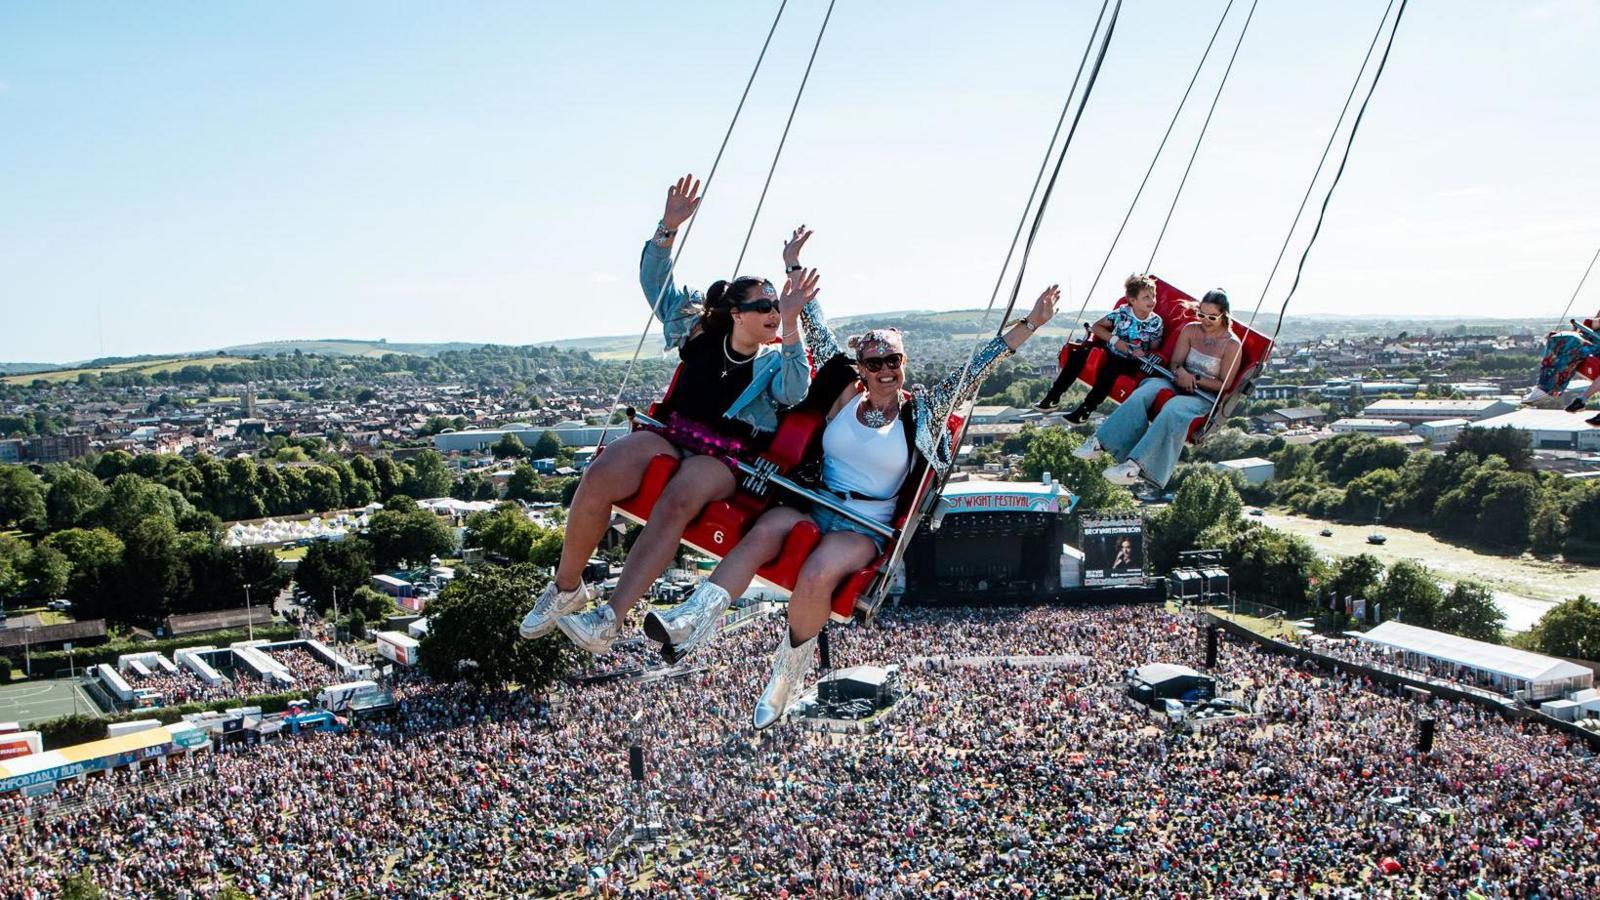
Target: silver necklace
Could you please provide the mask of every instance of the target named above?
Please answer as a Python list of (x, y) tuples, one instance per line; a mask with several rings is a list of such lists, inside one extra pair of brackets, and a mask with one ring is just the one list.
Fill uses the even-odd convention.
[[(869, 428), (881, 428), (890, 422), (891, 413), (872, 406), (867, 398), (864, 396), (860, 404), (861, 410), (861, 422)], [(896, 412), (898, 406), (896, 403)]]
[(723, 349), (725, 358), (728, 364), (723, 367), (720, 378), (726, 379), (730, 371), (740, 365), (750, 362), (754, 357), (754, 355), (741, 360), (734, 357), (731, 352), (731, 336), (725, 336)]

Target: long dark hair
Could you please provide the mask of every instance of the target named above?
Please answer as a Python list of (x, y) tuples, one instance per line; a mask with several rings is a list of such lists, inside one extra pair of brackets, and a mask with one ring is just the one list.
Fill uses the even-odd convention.
[(715, 281), (707, 291), (697, 327), (701, 332), (719, 336), (731, 334), (733, 327), (732, 313), (735, 305), (744, 301), (751, 289), (767, 284), (767, 280), (751, 276), (740, 276), (731, 282), (724, 280)]

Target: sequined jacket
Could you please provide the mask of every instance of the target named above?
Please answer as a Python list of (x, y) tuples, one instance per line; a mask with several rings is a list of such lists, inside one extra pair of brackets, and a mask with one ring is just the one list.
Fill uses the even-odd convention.
[[(957, 367), (931, 386), (917, 386), (905, 394), (900, 411), (909, 441), (941, 476), (955, 460), (952, 436), (947, 425), (950, 415), (975, 394), (981, 381), (997, 363), (1014, 352), (1001, 336), (997, 336), (973, 354), (967, 367)], [(828, 326), (819, 304), (813, 300), (801, 311), (800, 320), (804, 341), (809, 348), (816, 373), (805, 405), (827, 412), (844, 390), (858, 380), (853, 355), (840, 345)]]
[[(806, 395), (811, 382), (811, 372), (803, 342), (761, 346), (752, 362), (752, 383), (723, 415), (748, 424), (761, 432), (773, 432), (777, 429), (779, 409), (799, 403)], [(681, 288), (672, 281), (670, 250), (655, 238), (646, 242), (640, 259), (640, 283), (657, 319), (661, 320), (665, 337), (664, 351), (677, 349), (691, 337), (699, 318), (704, 299), (699, 291)]]

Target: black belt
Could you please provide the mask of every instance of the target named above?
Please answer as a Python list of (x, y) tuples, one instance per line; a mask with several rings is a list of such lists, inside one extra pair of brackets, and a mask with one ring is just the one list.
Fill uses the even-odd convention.
[(844, 499), (849, 500), (855, 500), (885, 502), (897, 499), (896, 497), (883, 498), (867, 495), (852, 491), (846, 490), (839, 490), (828, 488), (831, 492)]

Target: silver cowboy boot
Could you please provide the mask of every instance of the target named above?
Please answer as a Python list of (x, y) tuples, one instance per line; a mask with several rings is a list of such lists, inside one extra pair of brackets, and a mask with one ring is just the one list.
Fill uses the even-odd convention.
[(785, 636), (774, 654), (772, 675), (754, 710), (752, 721), (757, 730), (765, 729), (781, 720), (789, 707), (792, 696), (801, 685), (815, 658), (817, 640), (815, 636), (797, 646), (793, 645), (789, 636)]
[(675, 664), (709, 643), (719, 630), (722, 617), (733, 601), (726, 590), (709, 581), (703, 581), (677, 606), (667, 610), (652, 610), (646, 615), (643, 628), (647, 638), (662, 644), (662, 654), (668, 663)]

